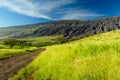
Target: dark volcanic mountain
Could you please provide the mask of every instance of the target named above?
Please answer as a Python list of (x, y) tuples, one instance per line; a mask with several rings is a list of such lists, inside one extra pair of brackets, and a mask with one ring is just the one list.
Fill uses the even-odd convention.
[(85, 21), (77, 20), (64, 20), (52, 22), (36, 24), (21, 26), (12, 27), (4, 28), (0, 28), (0, 39), (3, 39), (9, 37), (19, 38), (30, 37), (41, 36), (58, 35), (64, 35), (66, 38), (71, 39), (77, 39), (89, 36), (100, 33), (114, 30), (120, 29), (120, 17), (112, 17), (108, 18), (102, 18), (94, 20)]

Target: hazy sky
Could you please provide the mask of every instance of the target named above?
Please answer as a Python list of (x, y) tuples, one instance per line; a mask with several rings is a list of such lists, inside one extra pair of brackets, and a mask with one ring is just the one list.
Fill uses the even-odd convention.
[(56, 20), (76, 19), (85, 20), (97, 18), (107, 16), (116, 16), (120, 15), (120, 0), (0, 0), (0, 27), (10, 26), (15, 25), (19, 25), (30, 24), (44, 22)]

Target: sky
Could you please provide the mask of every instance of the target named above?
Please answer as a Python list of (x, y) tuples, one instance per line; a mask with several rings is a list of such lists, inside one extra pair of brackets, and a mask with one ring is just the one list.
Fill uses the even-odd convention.
[(60, 20), (79, 20), (89, 20), (98, 18), (102, 17), (119, 16), (120, 14), (120, 0), (0, 0), (0, 27), (14, 26), (19, 25), (31, 24), (38, 23), (53, 21)]

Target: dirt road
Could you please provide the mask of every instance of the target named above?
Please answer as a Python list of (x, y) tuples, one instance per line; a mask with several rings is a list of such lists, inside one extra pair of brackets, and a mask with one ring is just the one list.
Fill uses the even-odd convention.
[(14, 76), (20, 69), (24, 67), (28, 64), (39, 54), (41, 54), (39, 53), (43, 51), (46, 49), (42, 48), (38, 50), (33, 52), (30, 52), (26, 54), (18, 55), (13, 57), (2, 59), (0, 59), (0, 80), (8, 80), (8, 78)]

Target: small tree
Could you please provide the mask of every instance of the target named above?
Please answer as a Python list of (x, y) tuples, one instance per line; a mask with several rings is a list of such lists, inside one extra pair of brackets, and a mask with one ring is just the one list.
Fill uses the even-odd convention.
[(28, 41), (25, 40), (17, 40), (17, 45), (21, 47), (22, 49), (25, 45), (26, 47), (26, 42)]
[(32, 43), (26, 40), (17, 40), (17, 41), (16, 45), (20, 46), (22, 48), (26, 46), (32, 46)]
[(11, 48), (16, 45), (16, 41), (18, 40), (11, 38), (7, 38), (9, 39), (5, 39), (3, 43), (5, 44), (3, 45), (7, 45), (11, 47), (9, 48)]
[(20, 46), (22, 48), (26, 46), (32, 46), (32, 42), (25, 40), (17, 40), (13, 38), (9, 38), (5, 40), (4, 39), (4, 43), (3, 41), (4, 45), (6, 45), (10, 46), (11, 49), (13, 46)]

